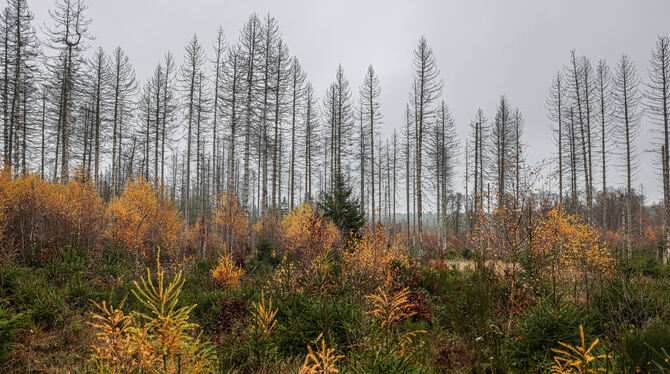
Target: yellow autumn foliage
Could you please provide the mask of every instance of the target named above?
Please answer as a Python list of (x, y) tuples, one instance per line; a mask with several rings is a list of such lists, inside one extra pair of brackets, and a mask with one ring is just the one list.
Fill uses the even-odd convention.
[(349, 246), (349, 250), (345, 251), (342, 255), (345, 263), (345, 275), (352, 284), (364, 289), (373, 289), (382, 283), (385, 279), (392, 264), (395, 264), (404, 266), (408, 265), (409, 255), (409, 251), (405, 243), (400, 236), (395, 240), (386, 234), (383, 226), (379, 225), (373, 233), (364, 233), (360, 237), (352, 239)]
[(237, 285), (241, 277), (244, 273), (244, 270), (235, 265), (231, 255), (224, 244), (224, 253), (219, 255), (216, 266), (211, 271), (213, 277), (217, 282), (220, 285), (224, 287), (231, 287)]
[(409, 302), (408, 296), (409, 294), (408, 287), (394, 293), (388, 292), (387, 287), (380, 286), (374, 294), (365, 296), (371, 303), (371, 310), (366, 313), (372, 317), (373, 322), (379, 323), (382, 328), (388, 330), (399, 322), (413, 315), (415, 312), (410, 311), (413, 304)]
[(559, 207), (551, 210), (544, 216), (536, 228), (534, 240), (536, 250), (551, 257), (556, 261), (556, 265), (564, 269), (568, 268), (604, 274), (612, 271), (615, 264), (614, 258), (600, 236), (598, 231), (592, 227), (582, 222), (577, 218), (567, 213)]
[(308, 345), (308, 353), (306, 356), (302, 366), (300, 369), (299, 374), (317, 374), (338, 373), (339, 371), (336, 366), (337, 362), (345, 356), (335, 354), (335, 348), (328, 348), (323, 338), (323, 334), (320, 334), (314, 342), (317, 348), (316, 351), (312, 349), (311, 345)]
[(107, 208), (110, 223), (107, 233), (108, 239), (117, 245), (133, 252), (138, 256), (142, 255), (148, 258), (153, 257), (155, 252), (159, 247), (171, 253), (177, 248), (178, 240), (183, 224), (179, 214), (173, 203), (160, 196), (160, 192), (154, 189), (149, 182), (145, 182), (141, 177), (130, 182), (125, 188), (121, 196), (114, 200)]
[(580, 325), (580, 344), (575, 346), (559, 341), (560, 349), (551, 349), (557, 355), (553, 357), (555, 363), (551, 368), (551, 374), (582, 374), (613, 373), (613, 367), (607, 362), (612, 360), (612, 356), (604, 354), (596, 354), (595, 349), (599, 342), (599, 339), (595, 339), (591, 344), (586, 344), (583, 327), (584, 326)]
[(96, 341), (91, 347), (93, 353), (91, 357), (99, 373), (203, 373), (212, 372), (214, 368), (215, 356), (214, 352), (208, 344), (202, 342), (195, 334), (197, 324), (189, 322), (189, 314), (195, 306), (176, 307), (184, 281), (180, 270), (172, 279), (168, 280), (157, 255), (157, 271), (153, 275), (148, 268), (146, 277), (134, 283), (133, 295), (147, 308), (148, 313), (133, 312), (128, 316), (121, 310), (123, 303), (118, 309), (107, 305), (104, 301), (101, 305), (94, 302), (101, 314), (94, 314), (91, 326), (96, 329)]
[(313, 210), (309, 204), (304, 204), (295, 209), (282, 220), (281, 225), (282, 240), (284, 244), (285, 251), (288, 261), (295, 263), (301, 270), (305, 270), (311, 266), (313, 260), (320, 254), (334, 251), (337, 247), (340, 238), (338, 229), (332, 222), (326, 219)]
[(265, 292), (261, 292), (261, 300), (257, 302), (252, 302), (252, 322), (254, 331), (265, 339), (267, 339), (274, 332), (276, 325), (276, 321), (275, 317), (278, 311), (278, 308), (273, 308), (272, 299), (268, 298), (266, 302)]
[(94, 248), (99, 244), (106, 222), (104, 203), (90, 181), (86, 178), (74, 179), (65, 184), (54, 183), (41, 179), (38, 175), (28, 174), (14, 178), (6, 168), (0, 174), (0, 226), (3, 242), (7, 247), (21, 249), (24, 258), (30, 257), (39, 262), (43, 256), (68, 245)]
[(217, 197), (216, 206), (213, 212), (215, 229), (229, 249), (244, 249), (248, 245), (249, 231), (249, 223), (247, 213), (243, 211), (237, 202), (236, 196), (232, 193), (224, 192)]

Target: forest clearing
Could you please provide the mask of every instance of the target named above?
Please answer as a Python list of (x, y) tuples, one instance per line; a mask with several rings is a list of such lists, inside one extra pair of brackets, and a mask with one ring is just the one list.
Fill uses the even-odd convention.
[[(398, 3), (352, 12), (312, 3), (295, 12), (296, 2), (221, 5), (202, 1), (198, 12), (180, 2), (165, 1), (166, 23), (136, 21), (149, 13), (143, 2), (119, 0), (119, 4), (69, 0), (6, 0), (0, 23), (0, 373), (512, 373), (670, 373), (670, 41), (665, 2), (611, 8), (612, 17), (594, 17), (589, 4), (572, 7), (524, 2), (524, 27), (537, 22), (537, 36), (508, 23), (473, 32), (472, 14), (491, 20), (498, 18), (470, 5), (434, 2)], [(576, 40), (573, 33), (558, 34), (550, 9), (574, 12), (576, 30), (608, 30), (609, 41), (596, 31)], [(611, 26), (636, 11), (642, 14), (625, 35)], [(334, 14), (350, 18), (356, 35), (325, 21)], [(471, 33), (457, 40), (444, 39), (453, 22)], [(382, 31), (373, 33), (354, 21), (367, 16)], [(526, 53), (532, 56), (520, 77), (510, 78)], [(448, 8), (461, 16), (447, 22), (433, 17)], [(477, 55), (482, 45), (490, 46), (496, 61)], [(305, 34), (322, 35), (329, 48), (314, 44)], [(281, 28), (269, 8), (288, 18)], [(518, 14), (513, 5), (492, 13)], [(320, 66), (344, 55), (323, 74)], [(350, 82), (344, 64), (361, 79)], [(216, 31), (202, 40), (200, 26)], [(586, 25), (577, 21), (583, 16), (599, 19)], [(540, 75), (542, 93), (532, 90)], [(175, 47), (174, 34), (187, 32)], [(500, 34), (519, 44), (500, 43)], [(301, 15), (309, 10), (316, 12), (312, 20)], [(227, 28), (210, 25), (214, 17)]]

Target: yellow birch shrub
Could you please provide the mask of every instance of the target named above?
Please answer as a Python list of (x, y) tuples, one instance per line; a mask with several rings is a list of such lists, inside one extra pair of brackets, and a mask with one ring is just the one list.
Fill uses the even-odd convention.
[(38, 262), (45, 256), (67, 245), (89, 248), (93, 248), (99, 245), (106, 223), (104, 204), (92, 183), (81, 175), (65, 184), (54, 183), (41, 179), (37, 174), (28, 174), (14, 178), (6, 168), (0, 174), (0, 226), (4, 232), (3, 241), (9, 248), (22, 250), (25, 259), (29, 257)]
[(81, 175), (79, 179), (70, 181), (65, 185), (59, 185), (63, 195), (65, 217), (66, 216), (70, 229), (71, 237), (68, 241), (73, 244), (87, 247), (96, 246), (100, 243), (100, 239), (103, 238), (107, 223), (106, 207), (104, 202), (96, 190), (94, 185), (89, 178)]
[(271, 278), (267, 283), (265, 289), (272, 292), (276, 292), (280, 294), (291, 292), (296, 292), (300, 293), (303, 291), (304, 277), (304, 273), (298, 270), (293, 263), (288, 261), (287, 256), (283, 256), (282, 260), (278, 267), (274, 271)]
[(34, 174), (29, 174), (13, 180), (9, 170), (3, 170), (1, 192), (4, 202), (2, 209), (3, 213), (4, 241), (8, 248), (17, 248), (21, 250), (25, 259), (32, 259), (39, 262), (44, 254), (55, 250), (64, 244), (67, 231), (63, 229), (65, 222), (64, 196), (56, 185), (43, 180)]
[(301, 292), (307, 287), (324, 291), (329, 287), (329, 261), (337, 252), (339, 248), (340, 234), (338, 228), (330, 221), (320, 215), (309, 204), (304, 204), (295, 209), (282, 220), (280, 225), (281, 241), (283, 250), (280, 255), (273, 251), (272, 257), (281, 256), (282, 260), (267, 284), (266, 289), (280, 293), (291, 292)]
[(234, 250), (244, 250), (248, 246), (249, 236), (249, 223), (247, 213), (243, 211), (237, 202), (236, 196), (232, 193), (228, 192), (224, 192), (217, 197), (216, 206), (213, 213), (214, 219), (215, 229), (229, 249)]
[(398, 236), (395, 240), (387, 235), (383, 226), (378, 225), (373, 233), (365, 233), (357, 238), (353, 238), (349, 245), (349, 249), (343, 253), (343, 257), (345, 265), (345, 274), (347, 281), (359, 288), (365, 290), (371, 290), (383, 283), (393, 263), (403, 266), (407, 266), (409, 258), (409, 251), (402, 237)]
[(216, 228), (216, 226), (210, 218), (200, 215), (194, 224), (186, 226), (183, 234), (182, 247), (184, 254), (193, 256), (201, 261), (210, 259), (214, 255), (223, 250), (225, 244), (220, 233)]
[(606, 274), (613, 270), (615, 263), (614, 257), (601, 238), (597, 230), (557, 207), (549, 211), (540, 222), (537, 228), (534, 240), (536, 244), (535, 249), (548, 256), (555, 262), (554, 266), (564, 269), (571, 269), (589, 273)]
[(301, 270), (307, 270), (311, 265), (313, 260), (320, 254), (334, 251), (337, 247), (339, 240), (339, 231), (333, 223), (315, 212), (309, 204), (304, 204), (295, 209), (282, 220), (281, 225), (281, 234), (287, 260), (294, 263)]
[(183, 226), (183, 222), (173, 203), (160, 196), (160, 192), (152, 188), (150, 183), (139, 178), (130, 182), (125, 188), (122, 195), (109, 204), (107, 209), (110, 221), (106, 237), (113, 243), (135, 253), (136, 257), (143, 256), (147, 258), (152, 258), (159, 247), (171, 254), (177, 248), (179, 236)]

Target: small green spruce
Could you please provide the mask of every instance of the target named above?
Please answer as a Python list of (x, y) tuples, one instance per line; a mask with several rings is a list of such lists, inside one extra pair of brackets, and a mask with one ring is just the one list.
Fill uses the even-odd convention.
[(337, 173), (334, 178), (332, 191), (325, 191), (321, 192), (317, 207), (323, 216), (333, 221), (335, 224), (345, 236), (352, 235), (356, 235), (360, 229), (365, 223), (365, 218), (364, 213), (360, 210), (358, 199), (352, 195), (352, 188), (348, 186), (341, 174)]
[(16, 331), (26, 326), (27, 324), (27, 315), (22, 313), (14, 315), (11, 311), (0, 306), (0, 364), (5, 362), (10, 356), (13, 346), (13, 342)]

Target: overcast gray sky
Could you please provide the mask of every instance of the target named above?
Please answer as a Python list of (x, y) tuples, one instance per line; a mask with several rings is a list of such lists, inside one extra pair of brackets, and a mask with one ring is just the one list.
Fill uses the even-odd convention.
[[(581, 0), (543, 1), (534, 0), (476, 1), (331, 1), (299, 0), (292, 1), (138, 0), (90, 0), (88, 14), (93, 20), (90, 30), (97, 38), (90, 43), (94, 47), (101, 46), (108, 52), (117, 45), (122, 47), (130, 57), (141, 82), (146, 78), (166, 51), (171, 50), (180, 64), (184, 46), (195, 32), (208, 47), (212, 43), (218, 26), (222, 25), (229, 40), (237, 41), (241, 25), (253, 11), (261, 15), (269, 13), (278, 19), (283, 36), (292, 54), (298, 57), (318, 94), (323, 94), (333, 78), (338, 63), (342, 64), (355, 95), (369, 63), (378, 72), (382, 88), (383, 133), (388, 133), (401, 125), (411, 79), (412, 52), (419, 37), (425, 35), (434, 52), (445, 84), (443, 96), (451, 110), (463, 140), (476, 109), (480, 106), (491, 119), (500, 94), (507, 95), (512, 104), (520, 108), (526, 119), (526, 141), (529, 145), (528, 158), (532, 163), (549, 157), (554, 148), (545, 108), (545, 101), (553, 75), (567, 62), (571, 48), (595, 61), (604, 57), (612, 66), (623, 51), (636, 63), (641, 78), (646, 79), (650, 55), (658, 34), (670, 34), (670, 0), (625, 1), (621, 0), (585, 1)], [(638, 144), (641, 154), (641, 165), (635, 185), (643, 183), (652, 200), (660, 198), (660, 174), (651, 163), (649, 122), (645, 117)], [(38, 25), (48, 22), (48, 10), (55, 0), (29, 0)], [(609, 179), (620, 183), (621, 170), (611, 170)]]

